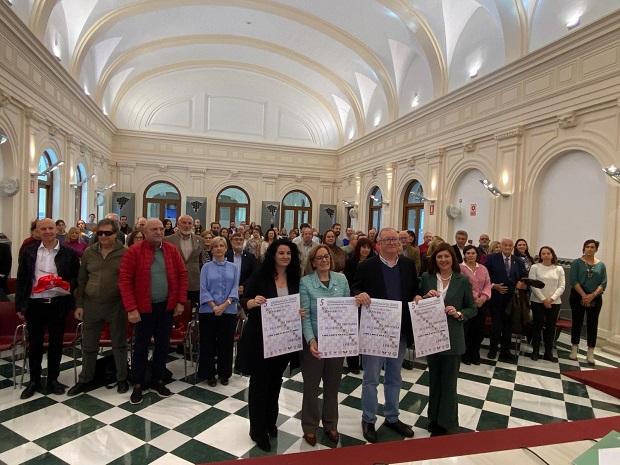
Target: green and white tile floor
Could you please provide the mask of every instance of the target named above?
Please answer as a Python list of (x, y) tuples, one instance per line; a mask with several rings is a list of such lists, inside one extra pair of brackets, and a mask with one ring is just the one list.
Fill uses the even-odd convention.
[[(210, 388), (203, 383), (195, 385), (189, 380), (182, 380), (183, 362), (172, 353), (168, 365), (177, 380), (168, 385), (175, 395), (163, 400), (152, 393), (147, 394), (143, 405), (131, 406), (128, 394), (120, 395), (113, 389), (101, 388), (75, 398), (38, 394), (25, 401), (19, 399), (20, 389), (13, 389), (9, 358), (0, 359), (0, 463), (12, 464), (137, 464), (154, 463), (167, 465), (210, 462), (234, 458), (266, 455), (257, 448), (248, 436), (247, 379), (234, 375), (229, 385)], [(560, 371), (572, 369), (588, 369), (583, 355), (577, 363), (568, 359), (568, 336), (562, 335), (558, 345), (560, 362), (532, 361), (522, 352), (529, 353), (530, 347), (524, 344), (517, 365), (483, 359), (481, 366), (462, 366), (459, 381), (459, 421), (463, 430), (484, 430), (616, 415), (620, 414), (620, 400), (560, 375)], [(278, 454), (313, 450), (302, 440), (300, 420), (302, 377), (298, 374), (285, 380), (280, 398), (279, 432), (276, 449)], [(414, 425), (416, 438), (427, 437), (428, 372), (420, 359), (411, 371), (403, 370), (403, 383), (400, 394), (401, 420)], [(364, 443), (360, 426), (361, 375), (343, 375), (340, 396), (340, 447)], [(64, 357), (60, 381), (68, 385), (73, 384), (73, 373), (69, 357)], [(620, 358), (599, 354), (597, 368), (620, 365)], [(378, 433), (381, 441), (400, 440), (389, 430), (380, 426)], [(328, 448), (328, 442), (319, 435), (318, 448)]]

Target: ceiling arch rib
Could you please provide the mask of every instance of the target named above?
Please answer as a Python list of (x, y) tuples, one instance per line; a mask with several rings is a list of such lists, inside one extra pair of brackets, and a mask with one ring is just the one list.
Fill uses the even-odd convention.
[(60, 2), (60, 0), (34, 0), (31, 12), (29, 27), (38, 39), (42, 41), (52, 12), (56, 4)]
[(361, 136), (365, 134), (364, 115), (362, 105), (353, 88), (342, 78), (325, 66), (293, 50), (274, 43), (242, 36), (226, 35), (191, 35), (180, 37), (173, 37), (157, 40), (142, 44), (125, 51), (119, 55), (108, 65), (103, 69), (94, 94), (95, 101), (101, 104), (106, 89), (112, 77), (125, 65), (135, 58), (154, 51), (185, 45), (208, 44), (221, 44), (240, 45), (265, 50), (290, 59), (319, 73), (336, 86), (346, 97), (353, 110), (356, 121), (357, 134)]
[(157, 10), (195, 5), (206, 6), (213, 5), (244, 8), (263, 12), (282, 17), (314, 29), (347, 47), (356, 53), (373, 71), (380, 83), (386, 97), (389, 115), (392, 120), (398, 118), (398, 100), (395, 85), (382, 61), (374, 52), (362, 42), (347, 32), (320, 18), (295, 8), (268, 0), (176, 0), (172, 6), (168, 0), (140, 0), (133, 4), (110, 11), (93, 23), (80, 37), (73, 52), (70, 67), (70, 71), (74, 77), (79, 76), (79, 72), (86, 55), (95, 42), (98, 35), (103, 33), (121, 19)]
[(299, 81), (295, 80), (284, 74), (265, 67), (238, 62), (222, 60), (192, 60), (167, 65), (155, 68), (133, 77), (122, 84), (113, 101), (110, 112), (110, 116), (114, 119), (117, 117), (117, 113), (120, 103), (130, 90), (141, 83), (158, 76), (164, 75), (176, 71), (200, 68), (212, 68), (233, 69), (245, 71), (262, 75), (279, 81), (296, 89), (314, 99), (331, 116), (334, 125), (337, 129), (338, 137), (338, 144), (342, 147), (344, 139), (344, 131), (339, 115), (327, 99)]
[(448, 89), (448, 68), (446, 60), (439, 43), (426, 19), (407, 2), (402, 0), (377, 0), (378, 2), (398, 16), (405, 26), (410, 30), (409, 23), (413, 22), (419, 27), (412, 31), (419, 43), (428, 61), (434, 84), (434, 97), (438, 97), (446, 93)]

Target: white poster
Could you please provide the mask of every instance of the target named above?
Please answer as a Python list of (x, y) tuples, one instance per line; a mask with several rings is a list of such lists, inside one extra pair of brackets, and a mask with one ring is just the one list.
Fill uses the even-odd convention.
[(397, 358), (400, 341), (400, 337), (402, 310), (402, 302), (398, 301), (371, 298), (371, 305), (367, 307), (363, 306), (361, 312), (360, 329), (359, 352), (362, 354), (378, 356), (390, 358)]
[(317, 298), (317, 309), (318, 349), (322, 358), (330, 358), (352, 356), (358, 355), (359, 351), (358, 320), (358, 306), (355, 302), (355, 298), (351, 297), (345, 297), (341, 298)]
[(416, 357), (422, 357), (451, 349), (447, 318), (445, 311), (445, 305), (442, 297), (432, 297), (420, 300), (417, 304), (410, 302), (409, 307), (411, 318), (415, 344), (415, 351)]
[(300, 305), (299, 293), (293, 295), (268, 299), (261, 307), (261, 311), (263, 338), (264, 358), (269, 358), (284, 354), (302, 350), (302, 331), (301, 318), (299, 313)]

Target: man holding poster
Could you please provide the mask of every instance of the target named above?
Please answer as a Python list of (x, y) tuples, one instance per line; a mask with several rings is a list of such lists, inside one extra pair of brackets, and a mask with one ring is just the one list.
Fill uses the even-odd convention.
[(372, 257), (360, 263), (352, 285), (352, 291), (362, 305), (362, 319), (373, 299), (382, 299), (401, 302), (401, 314), (400, 337), (396, 358), (377, 355), (362, 355), (364, 370), (362, 389), (362, 427), (364, 438), (370, 442), (377, 442), (375, 426), (378, 403), (377, 389), (381, 368), (385, 370), (384, 382), (385, 402), (385, 425), (405, 437), (414, 437), (413, 429), (399, 420), (399, 393), (402, 379), (400, 370), (407, 346), (413, 343), (412, 327), (407, 304), (413, 300), (418, 291), (417, 272), (413, 261), (403, 256), (399, 256), (399, 243), (398, 232), (392, 228), (383, 228), (378, 235), (380, 250), (379, 256)]

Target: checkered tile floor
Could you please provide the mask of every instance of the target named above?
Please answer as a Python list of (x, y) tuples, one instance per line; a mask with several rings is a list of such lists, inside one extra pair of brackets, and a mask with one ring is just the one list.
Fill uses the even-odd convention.
[[(153, 393), (148, 393), (143, 404), (134, 407), (128, 402), (129, 394), (118, 395), (115, 389), (101, 388), (74, 398), (63, 396), (37, 394), (26, 402), (19, 399), (20, 389), (13, 389), (8, 358), (0, 359), (0, 464), (139, 464), (152, 463), (168, 465), (211, 462), (228, 459), (265, 455), (248, 437), (247, 379), (234, 375), (227, 386), (208, 387), (203, 382), (195, 386), (191, 380), (183, 380), (183, 361), (172, 353), (168, 365), (177, 379), (168, 385), (175, 395), (163, 400)], [(517, 365), (483, 359), (481, 366), (462, 366), (459, 381), (459, 421), (463, 431), (492, 429), (609, 416), (620, 414), (620, 400), (560, 375), (561, 370), (588, 369), (583, 354), (577, 363), (568, 359), (568, 338), (563, 334), (558, 344), (559, 362), (533, 361), (525, 355), (531, 349), (524, 343)], [(274, 448), (278, 454), (313, 450), (301, 438), (300, 412), (302, 397), (302, 376), (298, 374), (285, 380), (280, 398), (279, 434)], [(428, 372), (420, 359), (411, 371), (403, 370), (404, 381), (400, 392), (401, 420), (414, 426), (416, 438), (427, 437)], [(360, 426), (361, 375), (344, 375), (340, 391), (340, 447), (364, 443)], [(64, 357), (60, 382), (73, 385), (73, 372), (69, 357)], [(597, 368), (620, 366), (620, 358), (599, 354)], [(399, 440), (390, 430), (378, 427), (380, 441)], [(320, 435), (317, 448), (328, 448), (328, 441)]]

